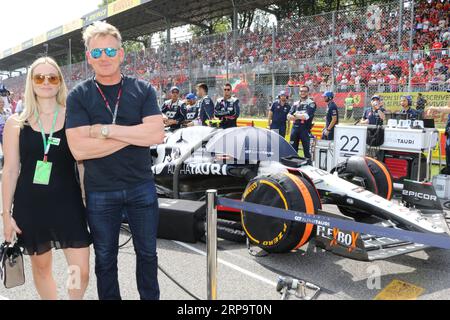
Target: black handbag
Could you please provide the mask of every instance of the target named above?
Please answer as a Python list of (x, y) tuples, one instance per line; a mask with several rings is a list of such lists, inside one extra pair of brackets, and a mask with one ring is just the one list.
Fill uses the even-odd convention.
[(0, 256), (1, 260), (0, 271), (0, 278), (7, 289), (16, 287), (25, 284), (25, 279), (23, 257), (21, 249), (16, 242), (13, 246), (8, 242), (4, 242), (0, 247)]

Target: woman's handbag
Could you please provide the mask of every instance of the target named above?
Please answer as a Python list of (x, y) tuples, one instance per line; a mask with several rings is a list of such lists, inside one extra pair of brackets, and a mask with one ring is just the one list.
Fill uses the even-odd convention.
[(5, 288), (13, 288), (24, 284), (25, 282), (24, 265), (22, 252), (20, 248), (17, 244), (11, 245), (11, 243), (5, 241), (0, 247), (0, 278), (4, 284)]

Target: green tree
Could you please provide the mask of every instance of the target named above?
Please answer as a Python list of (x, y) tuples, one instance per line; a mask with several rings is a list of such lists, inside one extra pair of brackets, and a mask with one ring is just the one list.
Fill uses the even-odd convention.
[(213, 34), (226, 32), (231, 30), (231, 21), (230, 17), (218, 17), (220, 18), (215, 18), (207, 20), (202, 22), (202, 25), (191, 25), (188, 30), (192, 33), (194, 37), (204, 36)]
[(361, 8), (374, 3), (384, 3), (387, 1), (375, 0), (350, 0), (346, 1), (336, 0), (288, 0), (272, 5), (270, 5), (263, 9), (265, 11), (275, 15), (278, 21), (285, 18), (297, 19), (303, 16), (308, 16), (338, 10), (354, 8), (354, 9)]

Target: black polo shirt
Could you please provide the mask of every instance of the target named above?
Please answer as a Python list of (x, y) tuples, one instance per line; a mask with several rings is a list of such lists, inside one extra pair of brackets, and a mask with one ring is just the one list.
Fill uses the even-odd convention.
[[(106, 157), (84, 161), (85, 171), (84, 183), (86, 191), (91, 192), (96, 191), (100, 192), (122, 190), (134, 187), (153, 179), (151, 168), (152, 164), (149, 147), (142, 147), (130, 145)], [(70, 93), (67, 99), (66, 124), (67, 129), (98, 124), (112, 124), (112, 114), (107, 110), (104, 100), (95, 85), (92, 77), (76, 86)], [(149, 116), (162, 114), (157, 104), (155, 91), (149, 83), (133, 78), (124, 76), (123, 91), (118, 110), (116, 125), (131, 126), (142, 124), (142, 119)], [(115, 106), (120, 84), (110, 86), (100, 85), (113, 111)], [(103, 143), (99, 139), (97, 143)]]

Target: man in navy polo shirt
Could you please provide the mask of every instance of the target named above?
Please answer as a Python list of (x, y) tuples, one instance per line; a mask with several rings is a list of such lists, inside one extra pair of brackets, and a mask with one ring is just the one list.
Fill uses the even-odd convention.
[(311, 132), (313, 125), (313, 121), (316, 109), (316, 104), (313, 99), (309, 97), (309, 87), (305, 85), (300, 87), (300, 100), (294, 103), (288, 115), (288, 119), (294, 121), (292, 131), (290, 137), (290, 143), (296, 152), (298, 153), (299, 141), (301, 141), (305, 158), (307, 159), (308, 163), (311, 163), (311, 158), (310, 141), (312, 137)]
[(156, 98), (156, 92), (148, 82), (141, 81), (121, 74), (120, 66), (124, 59), (124, 50), (121, 45), (121, 35), (115, 27), (105, 22), (99, 21), (88, 27), (83, 36), (87, 50), (86, 54), (88, 62), (93, 68), (95, 76), (77, 85), (68, 96), (66, 130), (69, 146), (75, 159), (83, 162), (85, 167), (84, 183), (86, 194), (87, 216), (95, 251), (95, 271), (97, 278), (97, 289), (100, 300), (121, 300), (118, 279), (117, 257), (119, 235), (123, 214), (127, 215), (131, 230), (136, 257), (136, 275), (138, 291), (141, 299), (159, 299), (160, 294), (157, 276), (158, 271), (157, 264), (156, 239), (158, 224), (158, 200), (151, 168), (152, 163), (149, 146), (163, 142), (164, 136), (163, 119)]
[(381, 99), (381, 97), (377, 95), (373, 95), (371, 99), (371, 108), (365, 111), (361, 121), (360, 122), (361, 124), (378, 125), (382, 125), (385, 118), (385, 110), (382, 106)]
[(326, 123), (325, 127), (323, 131), (322, 138), (324, 140), (334, 140), (334, 133), (335, 125), (339, 123), (338, 107), (337, 106), (335, 102), (333, 101), (334, 97), (334, 93), (330, 91), (326, 91), (323, 95), (324, 99), (327, 104)]
[(291, 107), (287, 101), (288, 97), (286, 91), (280, 91), (278, 98), (279, 99), (274, 101), (269, 112), (268, 120), (269, 124), (271, 130), (274, 130), (278, 132), (280, 136), (285, 137), (287, 131), (288, 133), (290, 128), (290, 123), (287, 119)]

